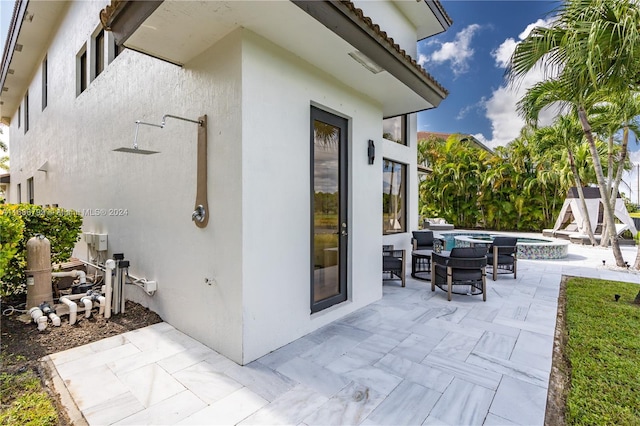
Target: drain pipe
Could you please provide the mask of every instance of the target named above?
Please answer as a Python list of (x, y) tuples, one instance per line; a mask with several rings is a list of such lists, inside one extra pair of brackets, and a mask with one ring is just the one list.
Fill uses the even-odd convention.
[(115, 267), (115, 261), (112, 259), (108, 259), (105, 263), (106, 270), (105, 273), (105, 308), (104, 315), (105, 319), (109, 319), (111, 315), (112, 296), (113, 278), (114, 271)]

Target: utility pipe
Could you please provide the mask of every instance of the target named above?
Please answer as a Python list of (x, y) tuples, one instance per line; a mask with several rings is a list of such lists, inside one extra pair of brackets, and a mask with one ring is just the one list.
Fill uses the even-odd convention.
[(80, 281), (80, 284), (86, 284), (86, 274), (84, 271), (78, 270), (71, 270), (73, 271), (61, 272), (53, 272), (51, 273), (52, 277), (79, 277)]
[(61, 320), (59, 316), (54, 312), (50, 312), (52, 313), (49, 313), (49, 319), (51, 319), (53, 325), (57, 327), (61, 326)]
[(37, 325), (39, 331), (43, 331), (46, 329), (47, 325), (47, 318), (39, 307), (34, 307), (29, 310), (29, 313), (33, 320)]
[(86, 296), (82, 298), (81, 297), (80, 303), (84, 304), (85, 314), (85, 318), (90, 318), (91, 314), (91, 311), (93, 307), (93, 302), (91, 297), (90, 296)]
[(59, 299), (59, 301), (63, 303), (69, 307), (69, 324), (71, 325), (75, 324), (76, 320), (77, 310), (77, 304), (69, 299), (68, 296), (64, 296)]
[(111, 315), (112, 295), (113, 275), (113, 271), (115, 268), (115, 261), (112, 259), (108, 259), (105, 263), (105, 300), (105, 310), (104, 315), (105, 319), (109, 319)]

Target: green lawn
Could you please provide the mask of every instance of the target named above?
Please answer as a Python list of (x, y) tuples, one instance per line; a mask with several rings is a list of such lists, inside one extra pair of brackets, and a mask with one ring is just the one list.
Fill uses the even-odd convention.
[(20, 363), (24, 363), (22, 358), (6, 354), (1, 354), (0, 359), (3, 371), (0, 375), (0, 393), (1, 397), (0, 418), (0, 425), (13, 425), (54, 426), (59, 424), (58, 414), (49, 395), (44, 389), (38, 376), (29, 368), (15, 368)]
[[(640, 305), (631, 303), (640, 289), (638, 285), (594, 279), (574, 278), (567, 281), (566, 298), (566, 317), (568, 336), (566, 351), (571, 373), (567, 404), (566, 420), (568, 425), (602, 425), (606, 424), (627, 425), (640, 425)], [(615, 294), (620, 294), (619, 301), (615, 301)]]

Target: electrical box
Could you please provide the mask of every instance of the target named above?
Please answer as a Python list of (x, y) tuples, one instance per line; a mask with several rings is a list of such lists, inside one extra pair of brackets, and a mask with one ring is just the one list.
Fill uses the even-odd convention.
[(108, 234), (95, 234), (94, 245), (96, 250), (99, 251), (107, 251), (108, 247)]
[(88, 232), (84, 232), (83, 235), (85, 243), (89, 246), (93, 246), (95, 234)]

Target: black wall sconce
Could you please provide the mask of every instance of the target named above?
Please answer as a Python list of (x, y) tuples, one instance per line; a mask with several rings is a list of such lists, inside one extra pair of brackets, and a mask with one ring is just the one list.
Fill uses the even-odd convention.
[(370, 165), (374, 164), (375, 156), (375, 147), (374, 142), (373, 140), (369, 140), (368, 143), (368, 164)]

